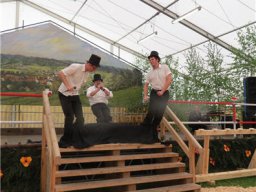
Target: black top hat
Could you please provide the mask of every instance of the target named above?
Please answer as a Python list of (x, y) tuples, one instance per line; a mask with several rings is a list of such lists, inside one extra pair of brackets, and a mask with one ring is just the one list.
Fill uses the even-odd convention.
[(98, 80), (103, 81), (103, 79), (102, 79), (100, 74), (94, 74), (93, 82), (97, 81)]
[(151, 51), (150, 55), (148, 57), (149, 60), (151, 57), (155, 57), (156, 58), (160, 61), (161, 60), (157, 51)]
[(100, 67), (100, 63), (101, 57), (100, 57), (96, 55), (92, 54), (88, 62), (89, 63), (97, 67)]

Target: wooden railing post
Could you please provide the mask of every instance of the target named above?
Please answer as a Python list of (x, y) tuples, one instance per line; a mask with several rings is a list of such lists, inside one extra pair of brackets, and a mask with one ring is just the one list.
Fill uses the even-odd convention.
[(254, 153), (248, 167), (250, 169), (256, 168), (256, 149), (255, 149)]
[[(53, 120), (50, 109), (50, 105), (48, 96), (49, 90), (45, 90), (44, 92), (43, 90), (43, 107), (44, 105), (43, 111), (44, 109), (43, 116), (43, 125), (42, 142), (43, 140), (42, 147), (42, 169), (44, 169), (42, 174), (43, 178), (41, 178), (42, 184), (41, 182), (41, 186), (42, 192), (51, 192), (55, 191), (56, 179), (56, 171), (58, 170), (58, 166), (60, 161), (60, 156), (61, 158), (60, 151), (58, 145), (57, 137)], [(44, 153), (43, 151), (44, 148)]]
[(256, 150), (255, 148), (254, 154), (249, 165), (247, 170), (237, 170), (233, 171), (212, 173), (208, 173), (209, 165), (209, 157), (210, 151), (209, 147), (210, 141), (210, 136), (232, 135), (237, 134), (256, 134), (256, 129), (251, 128), (249, 129), (244, 129), (238, 128), (240, 129), (228, 129), (220, 130), (216, 129), (212, 130), (206, 130), (200, 129), (195, 131), (195, 135), (204, 137), (204, 148), (202, 158), (200, 159), (199, 160), (198, 164), (202, 164), (202, 168), (201, 166), (202, 171), (201, 173), (196, 175), (196, 182), (204, 182), (214, 180), (218, 180), (236, 178), (252, 176), (256, 176)]
[(188, 146), (186, 145), (180, 136), (170, 124), (164, 116), (163, 120), (162, 120), (166, 129), (172, 134), (174, 138), (185, 153), (189, 159), (189, 169), (191, 174), (193, 174), (193, 182), (195, 182), (196, 177), (195, 156), (195, 148), (199, 153), (199, 157), (200, 159), (203, 151), (203, 149), (202, 147), (194, 137), (187, 129), (184, 125), (172, 111), (167, 105), (166, 109), (166, 113), (175, 123), (178, 127), (183, 133), (186, 138), (187, 138), (188, 142)]
[(195, 148), (193, 144), (189, 141), (189, 171), (193, 176), (193, 180), (194, 184), (196, 180), (195, 174), (196, 176), (195, 165)]
[(41, 151), (41, 192), (45, 192), (46, 190), (46, 179), (47, 175), (46, 168), (46, 149), (47, 151), (46, 144), (45, 128), (45, 124), (44, 111), (43, 114), (43, 118), (42, 116), (43, 121), (42, 128), (42, 134)]

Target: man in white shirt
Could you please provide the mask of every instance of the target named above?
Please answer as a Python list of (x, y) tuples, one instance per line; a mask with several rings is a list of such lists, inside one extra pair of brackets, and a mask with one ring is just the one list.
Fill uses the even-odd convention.
[(89, 100), (90, 105), (93, 113), (96, 117), (97, 123), (108, 123), (112, 121), (112, 118), (110, 114), (110, 110), (108, 106), (108, 99), (113, 97), (113, 95), (111, 91), (105, 87), (103, 85), (103, 79), (102, 79), (100, 74), (95, 74), (93, 79), (94, 85), (88, 88), (87, 90), (87, 94), (86, 94)]
[[(59, 94), (59, 98), (65, 118), (64, 127), (64, 133), (59, 142), (59, 146), (65, 148), (73, 145), (73, 128), (77, 129), (84, 127), (84, 119), (83, 115), (82, 106), (79, 95), (79, 91), (81, 87), (86, 81), (89, 75), (89, 73), (94, 71), (100, 66), (100, 62), (101, 58), (99, 56), (92, 54), (89, 60), (84, 64), (80, 64), (74, 63), (70, 65), (62, 70), (58, 72), (58, 76), (62, 82), (58, 90)], [(76, 118), (74, 123), (74, 117)]]
[[(170, 69), (169, 68), (166, 64), (160, 64), (160, 58), (157, 51), (152, 51), (148, 57), (149, 60), (152, 68), (149, 72), (146, 77), (146, 80), (144, 86), (144, 102), (147, 102), (149, 99), (149, 105), (148, 112), (142, 124), (144, 125), (151, 126), (153, 130), (153, 135), (157, 142), (158, 138), (157, 133), (157, 128), (161, 121), (169, 98), (169, 93), (168, 89), (172, 82), (172, 78)], [(149, 85), (150, 83), (151, 87), (150, 98), (148, 95), (148, 91)]]

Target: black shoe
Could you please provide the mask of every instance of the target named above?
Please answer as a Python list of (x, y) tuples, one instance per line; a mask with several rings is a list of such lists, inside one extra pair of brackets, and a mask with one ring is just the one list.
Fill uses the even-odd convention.
[(67, 148), (73, 145), (66, 143), (60, 142), (58, 143), (60, 148)]
[(171, 145), (171, 142), (169, 141), (161, 141), (161, 144), (167, 146)]
[(74, 148), (78, 149), (82, 149), (86, 148), (86, 146), (80, 145), (74, 145)]

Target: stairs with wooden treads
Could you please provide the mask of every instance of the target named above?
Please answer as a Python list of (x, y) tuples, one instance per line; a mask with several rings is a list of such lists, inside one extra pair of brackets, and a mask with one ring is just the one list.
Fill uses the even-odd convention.
[(60, 148), (61, 154), (60, 165), (59, 169), (56, 173), (56, 180), (55, 191), (72, 191), (95, 192), (123, 192), (127, 191), (150, 192), (170, 192), (193, 191), (200, 191), (200, 185), (193, 183), (193, 176), (190, 174), (185, 172), (185, 164), (178, 161), (179, 154), (172, 152), (172, 147), (157, 143), (155, 144), (110, 144), (98, 145), (83, 149), (67, 148)]

